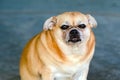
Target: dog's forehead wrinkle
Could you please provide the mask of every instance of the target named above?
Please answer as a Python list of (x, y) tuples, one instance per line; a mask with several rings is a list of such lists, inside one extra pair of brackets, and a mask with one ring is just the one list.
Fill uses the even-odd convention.
[(79, 23), (83, 23), (87, 21), (87, 19), (85, 15), (81, 13), (77, 12), (67, 12), (63, 14), (57, 16), (58, 20), (58, 22), (62, 22), (59, 24), (64, 24), (62, 23), (72, 25), (77, 25)]
[(85, 23), (81, 21), (83, 20), (76, 20), (78, 21), (75, 20), (69, 21), (69, 19), (65, 21), (62, 21), (64, 22), (60, 24), (63, 25), (65, 25), (76, 26), (82, 23)]
[(82, 19), (82, 18), (75, 17), (74, 19), (73, 17), (72, 24), (70, 25), (75, 26), (76, 26), (80, 24), (87, 24), (88, 23), (86, 19)]
[(66, 21), (61, 24), (63, 25), (69, 25), (71, 24), (67, 21)]

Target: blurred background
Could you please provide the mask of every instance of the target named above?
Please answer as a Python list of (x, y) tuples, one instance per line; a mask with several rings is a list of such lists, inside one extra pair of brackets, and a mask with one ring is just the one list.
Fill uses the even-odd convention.
[(0, 80), (19, 80), (19, 61), (22, 50), (28, 40), (38, 33), (42, 30), (42, 26), (45, 20), (50, 17), (54, 16), (67, 11), (79, 11), (85, 14), (90, 14), (95, 17), (98, 23), (98, 27), (93, 29), (94, 33), (95, 32), (97, 44), (96, 45), (96, 49), (95, 54), (92, 60), (88, 77), (88, 80), (120, 80), (120, 0), (0, 0)]

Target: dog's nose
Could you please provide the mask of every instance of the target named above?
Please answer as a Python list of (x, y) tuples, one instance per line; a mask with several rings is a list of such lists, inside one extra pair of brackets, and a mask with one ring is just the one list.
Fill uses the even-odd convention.
[(73, 35), (79, 34), (79, 32), (75, 29), (74, 29), (70, 31), (70, 34)]

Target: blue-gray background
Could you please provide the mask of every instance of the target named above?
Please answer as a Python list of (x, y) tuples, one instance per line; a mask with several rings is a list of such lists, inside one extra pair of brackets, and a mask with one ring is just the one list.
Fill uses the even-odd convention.
[(88, 78), (88, 80), (120, 80), (120, 0), (0, 0), (0, 80), (19, 80), (19, 61), (22, 50), (27, 41), (36, 34), (38, 33), (42, 30), (42, 26), (45, 20), (50, 17), (54, 15), (56, 15), (65, 11), (80, 11), (86, 14), (88, 13), (94, 16), (97, 20), (98, 24), (97, 28), (93, 29), (95, 33), (97, 42), (95, 54), (93, 58), (92, 63), (90, 66), (90, 70)]

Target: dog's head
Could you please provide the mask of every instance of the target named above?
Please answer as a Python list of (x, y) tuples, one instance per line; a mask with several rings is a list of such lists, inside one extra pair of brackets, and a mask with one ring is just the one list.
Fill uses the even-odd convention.
[(67, 44), (73, 44), (86, 42), (89, 39), (91, 30), (92, 27), (96, 27), (97, 26), (97, 22), (96, 21), (92, 16), (88, 14), (89, 15), (85, 15), (79, 12), (66, 12), (60, 15), (56, 16), (50, 18), (45, 21), (43, 29), (45, 30), (49, 30), (53, 31), (55, 36), (60, 40), (66, 43)]

